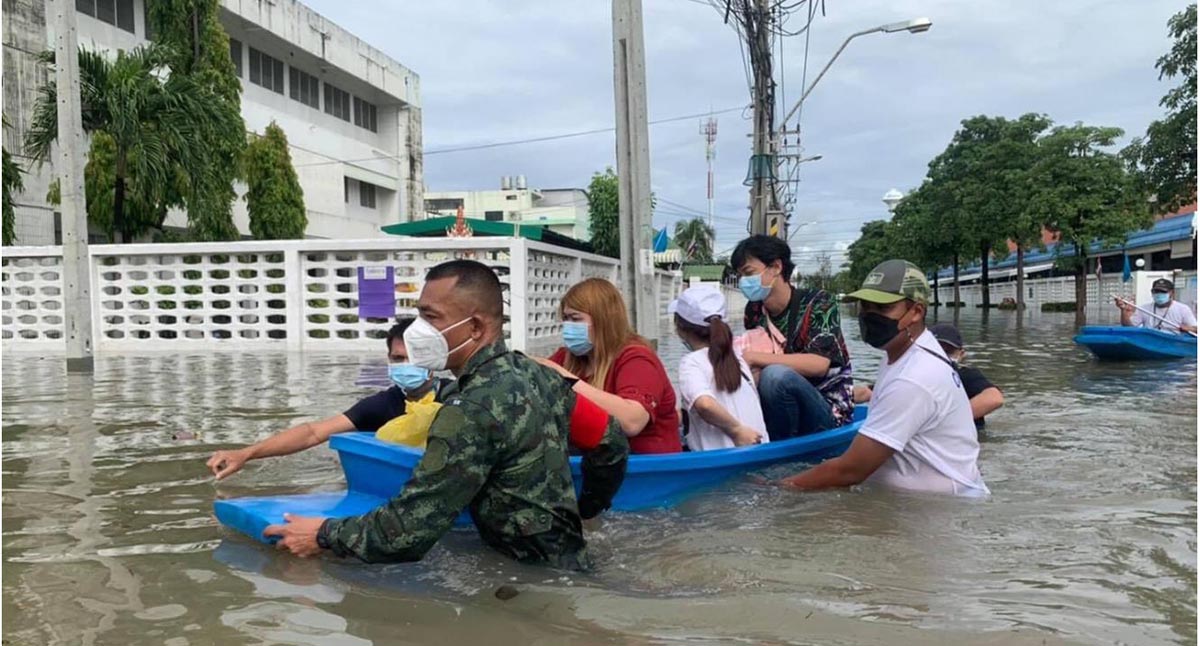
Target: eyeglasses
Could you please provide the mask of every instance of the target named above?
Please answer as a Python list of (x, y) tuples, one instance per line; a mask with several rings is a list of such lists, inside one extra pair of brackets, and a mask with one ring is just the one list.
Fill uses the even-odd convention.
[(1152, 290), (1152, 294), (1169, 294), (1169, 290)]

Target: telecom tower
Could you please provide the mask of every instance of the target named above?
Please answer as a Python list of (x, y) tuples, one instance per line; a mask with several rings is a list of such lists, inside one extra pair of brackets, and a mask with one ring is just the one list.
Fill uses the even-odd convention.
[(705, 123), (700, 124), (700, 134), (705, 138), (706, 148), (707, 176), (708, 226), (715, 231), (714, 224), (714, 196), (713, 163), (715, 156), (715, 143), (718, 131), (717, 120), (710, 116)]

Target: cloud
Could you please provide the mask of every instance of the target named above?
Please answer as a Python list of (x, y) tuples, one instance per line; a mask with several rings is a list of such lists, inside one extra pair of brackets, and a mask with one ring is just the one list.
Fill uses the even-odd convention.
[[(824, 159), (802, 165), (793, 222), (818, 222), (797, 232), (793, 242), (815, 249), (843, 249), (866, 221), (889, 217), (880, 197), (892, 187), (908, 190), (920, 184), (929, 160), (944, 148), (962, 119), (978, 114), (1017, 116), (1026, 112), (1046, 113), (1058, 123), (1083, 122), (1123, 127), (1129, 139), (1162, 114), (1157, 102), (1171, 84), (1158, 81), (1154, 62), (1169, 46), (1165, 21), (1185, 5), (1180, 0), (1015, 2), (996, 0), (862, 0), (828, 5), (828, 16), (817, 18), (811, 32), (807, 77), (809, 83), (848, 34), (886, 22), (928, 15), (935, 23), (927, 34), (869, 34), (852, 42), (813, 92), (802, 114), (804, 152)], [(425, 149), (534, 137), (613, 126), (611, 3), (593, 0), (505, 2), (483, 1), (400, 3), (305, 0), (317, 10), (421, 75)], [(735, 34), (709, 6), (687, 0), (644, 0), (649, 112), (651, 120), (747, 104), (750, 96), (742, 56)], [(612, 133), (542, 143), (426, 157), (426, 184), (432, 189), (479, 189), (497, 187), (501, 175), (525, 174), (534, 187), (585, 186), (593, 173), (615, 163)], [(685, 213), (707, 211), (704, 148), (696, 119), (650, 126), (652, 182), (656, 195), (684, 206), (656, 216), (656, 227), (671, 225)], [(745, 114), (720, 114), (715, 169), (718, 252), (744, 237), (749, 193), (744, 185), (752, 127)], [(804, 74), (802, 36), (784, 41), (782, 98), (797, 100)]]

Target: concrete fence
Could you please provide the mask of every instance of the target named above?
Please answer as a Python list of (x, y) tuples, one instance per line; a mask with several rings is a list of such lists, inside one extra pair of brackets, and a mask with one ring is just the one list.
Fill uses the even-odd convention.
[[(1132, 283), (1125, 283), (1119, 274), (1103, 274), (1099, 281), (1093, 273), (1087, 276), (1087, 307), (1089, 322), (1098, 324), (1119, 322), (1119, 313), (1113, 305), (1113, 298), (1117, 296), (1132, 297)], [(1026, 307), (1038, 311), (1043, 303), (1075, 302), (1075, 280), (1073, 276), (1056, 277), (1025, 280)], [(1174, 277), (1177, 298), (1195, 311), (1197, 304), (1197, 275), (1195, 271), (1178, 272)], [(990, 283), (990, 299), (993, 304), (999, 304), (1006, 298), (1016, 299), (1016, 281)], [(982, 290), (978, 283), (960, 286), (960, 299), (968, 308), (982, 303)], [(953, 281), (945, 280), (939, 283), (938, 295), (942, 302), (953, 301)]]
[[(247, 347), (295, 350), (377, 349), (391, 319), (360, 317), (358, 286), (360, 269), (389, 268), (394, 278), (395, 313), (412, 315), (428, 269), (443, 261), (469, 257), (494, 267), (505, 287), (506, 335), (512, 347), (540, 355), (559, 345), (558, 301), (571, 285), (590, 276), (618, 282), (619, 262), (610, 258), (578, 252), (520, 238), (396, 238), (364, 240), (321, 240), (91, 246), (89, 250), (92, 316), (96, 353)], [(60, 352), (65, 350), (61, 247), (5, 247), (2, 259), (0, 344), (6, 352)], [(682, 280), (678, 272), (658, 271), (654, 284), (659, 314), (665, 318), (666, 305), (680, 291)]]

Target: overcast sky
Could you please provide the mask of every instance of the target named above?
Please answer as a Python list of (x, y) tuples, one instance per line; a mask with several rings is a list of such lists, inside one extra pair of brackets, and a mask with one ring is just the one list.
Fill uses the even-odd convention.
[[(962, 119), (977, 114), (1015, 117), (1026, 112), (1043, 112), (1059, 123), (1081, 122), (1124, 128), (1127, 138), (1143, 133), (1148, 123), (1163, 113), (1157, 101), (1173, 83), (1158, 81), (1154, 61), (1170, 47), (1165, 22), (1187, 4), (1182, 0), (828, 0), (810, 31), (808, 70), (810, 82), (848, 34), (885, 23), (927, 15), (934, 27), (924, 34), (873, 34), (853, 40), (805, 104), (802, 124), (805, 154), (824, 158), (804, 165), (793, 223), (816, 222), (797, 232), (792, 244), (802, 271), (820, 250), (840, 250), (856, 238), (861, 223), (888, 216), (880, 197), (892, 186), (907, 191), (920, 183), (929, 160), (944, 148)], [(525, 174), (532, 188), (585, 187), (593, 173), (615, 163), (613, 133), (460, 153), (432, 154), (438, 149), (611, 127), (614, 115), (610, 2), (603, 0), (512, 0), (427, 2), (304, 0), (307, 4), (421, 75), (426, 183), (428, 190), (497, 189), (502, 175)], [(696, 0), (644, 0), (650, 120), (747, 105), (750, 94), (737, 37), (712, 8)], [(650, 126), (652, 188), (660, 199), (656, 228), (706, 211), (704, 144), (695, 119)], [(724, 251), (744, 236), (749, 192), (743, 185), (750, 148), (748, 115), (737, 111), (719, 115), (716, 169), (717, 251)], [(800, 95), (805, 37), (784, 38), (781, 93), (791, 105)]]

